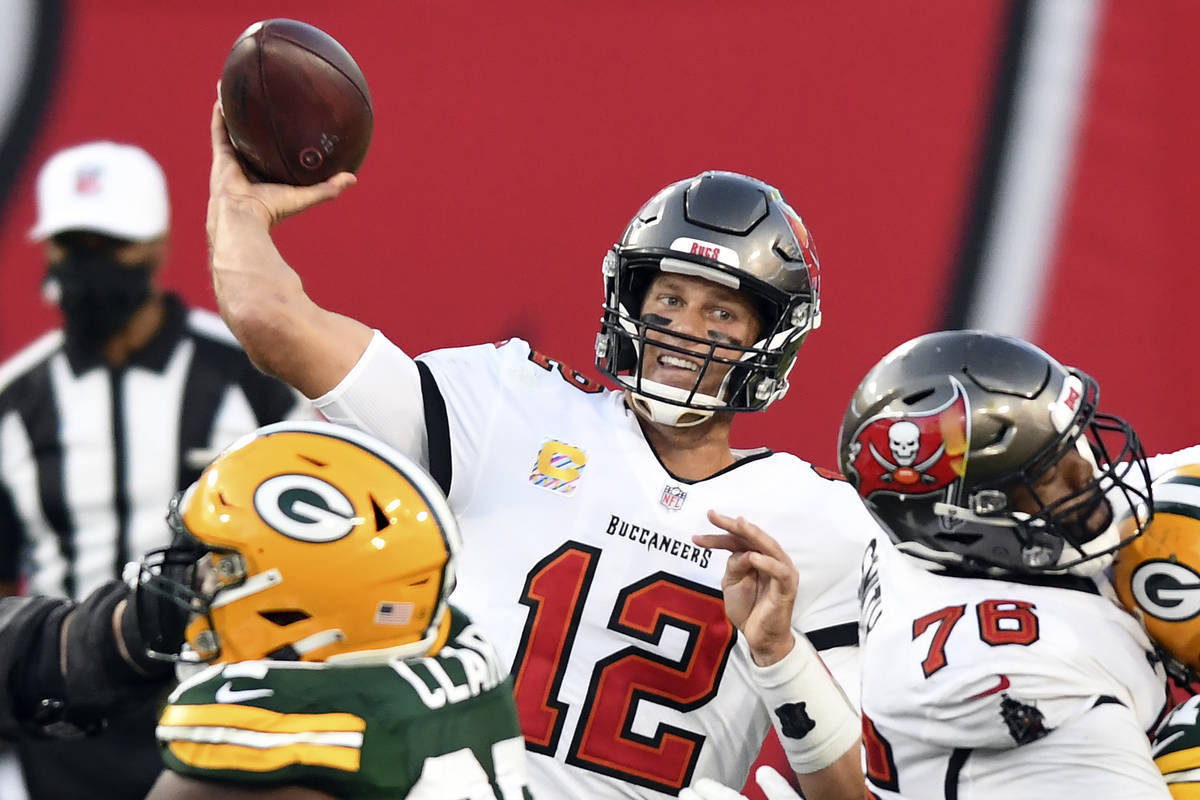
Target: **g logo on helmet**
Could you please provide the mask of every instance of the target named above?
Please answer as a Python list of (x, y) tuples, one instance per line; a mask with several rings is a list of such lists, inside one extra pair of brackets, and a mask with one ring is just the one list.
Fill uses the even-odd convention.
[(334, 486), (313, 476), (296, 474), (285, 474), (272, 477), (259, 485), (254, 494), (254, 506), (260, 517), (273, 529), (287, 537), (307, 542), (324, 543), (335, 541), (348, 535), (360, 521), (350, 500)]
[(1176, 622), (1190, 619), (1200, 614), (1200, 574), (1186, 565), (1174, 561), (1158, 560), (1149, 560), (1135, 567), (1130, 577), (1130, 589), (1137, 604), (1145, 613), (1165, 621)]

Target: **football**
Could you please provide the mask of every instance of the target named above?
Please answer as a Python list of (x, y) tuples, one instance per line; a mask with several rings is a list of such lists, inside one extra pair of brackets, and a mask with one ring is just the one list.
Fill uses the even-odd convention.
[(220, 86), (220, 104), (230, 139), (244, 166), (254, 179), (296, 185), (314, 185), (342, 171), (357, 172), (367, 153), (373, 129), (373, 105), (364, 76), (349, 52), (329, 34), (305, 22), (280, 18), (255, 22), (237, 38), (223, 67)]

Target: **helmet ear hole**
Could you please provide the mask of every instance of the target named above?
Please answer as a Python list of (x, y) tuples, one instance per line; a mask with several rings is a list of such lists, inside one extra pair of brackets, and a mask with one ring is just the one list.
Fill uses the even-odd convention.
[(934, 388), (929, 388), (910, 394), (901, 400), (907, 405), (914, 405), (919, 403), (934, 393)]
[(373, 510), (376, 530), (378, 532), (383, 530), (391, 525), (391, 521), (387, 516), (374, 497), (372, 495), (370, 499)]
[(285, 610), (260, 611), (259, 615), (267, 621), (279, 626), (284, 627), (309, 618), (310, 614), (298, 609)]

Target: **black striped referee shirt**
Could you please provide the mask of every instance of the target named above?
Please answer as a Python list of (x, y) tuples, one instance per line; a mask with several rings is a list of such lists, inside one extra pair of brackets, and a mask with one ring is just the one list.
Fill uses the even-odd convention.
[(61, 331), (48, 333), (0, 366), (0, 581), (12, 581), (25, 574), (30, 592), (81, 598), (105, 580), (120, 576), (124, 563), (170, 540), (164, 517), (168, 501), (175, 492), (191, 483), (218, 450), (256, 427), (294, 415), (308, 416), (307, 403), (288, 387), (256, 370), (218, 316), (205, 310), (186, 308), (177, 296), (167, 294), (164, 324), (153, 340), (117, 369), (66, 348)]

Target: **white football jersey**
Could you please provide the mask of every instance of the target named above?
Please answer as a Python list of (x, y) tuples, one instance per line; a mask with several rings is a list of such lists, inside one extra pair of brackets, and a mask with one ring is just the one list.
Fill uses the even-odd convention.
[[(797, 457), (765, 450), (745, 453), (736, 465), (700, 482), (677, 480), (661, 465), (620, 393), (603, 388), (570, 369), (537, 354), (523, 341), (438, 351), (419, 357), (428, 432), (428, 462), (444, 481), (449, 440), (450, 504), (458, 516), (464, 543), (453, 601), (485, 629), (511, 670), (536, 796), (548, 798), (670, 798), (701, 775), (741, 787), (771, 723), (748, 677), (749, 651), (725, 616), (720, 587), (727, 554), (692, 545), (692, 534), (718, 531), (705, 519), (708, 509), (746, 517), (783, 543), (801, 574), (793, 627), (808, 633), (852, 698), (857, 698), (856, 587), (863, 548), (878, 528), (848, 484), (823, 477)], [(336, 416), (358, 419), (343, 392)]]
[(1147, 734), (1167, 710), (1166, 676), (1140, 623), (1117, 605), (1105, 580), (1068, 577), (1018, 581), (936, 574), (897, 550), (882, 534), (866, 549), (861, 590), (862, 705), (868, 786), (877, 798), (973, 798), (1058, 797), (1066, 789), (1100, 790), (1096, 797), (1167, 797), (1150, 755)]

